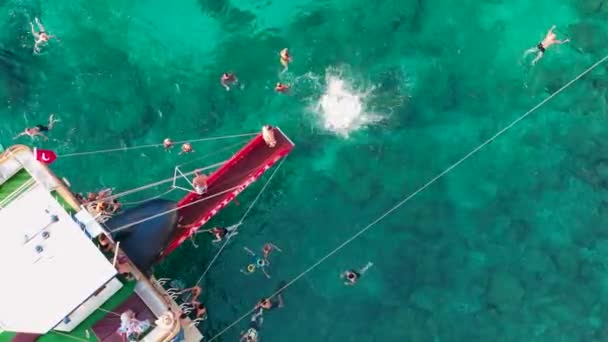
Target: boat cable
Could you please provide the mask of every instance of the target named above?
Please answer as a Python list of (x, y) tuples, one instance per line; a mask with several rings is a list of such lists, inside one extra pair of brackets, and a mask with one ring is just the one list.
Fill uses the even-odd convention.
[[(100, 199), (87, 202), (87, 204), (93, 204), (98, 202), (107, 201), (115, 198), (122, 197), (128, 195), (164, 184), (170, 182), (175, 181), (176, 175), (174, 174), (173, 178), (169, 178), (162, 180), (150, 183), (146, 185), (102, 198)], [(176, 170), (178, 170), (180, 166), (186, 165), (194, 161), (199, 160), (215, 155), (228, 149), (233, 148), (238, 145), (242, 144), (244, 142), (238, 142), (240, 143), (233, 144), (213, 152), (204, 155), (196, 158), (195, 159), (176, 166)], [(223, 161), (218, 163), (188, 172), (184, 174), (180, 172), (183, 176), (188, 176), (192, 175), (197, 171), (203, 171), (214, 168), (221, 165), (227, 161)], [(170, 188), (173, 189), (177, 187), (173, 186)]]
[[(233, 227), (236, 226), (236, 231), (243, 222), (250, 212), (253, 207), (259, 199), (277, 172), (281, 167), (286, 158), (285, 156), (280, 162), (257, 195), (241, 218)], [(231, 232), (226, 234), (226, 239), (218, 251), (209, 263), (204, 271), (195, 284), (196, 287), (203, 279), (214, 263), (228, 243), (235, 234), (236, 233)]]
[[(167, 183), (171, 182), (175, 179), (175, 175), (173, 177), (151, 183), (119, 193), (104, 197), (100, 199), (94, 200), (86, 203), (87, 205), (106, 201), (120, 197), (123, 197), (135, 193)], [(221, 161), (223, 162), (216, 163), (197, 170), (185, 173), (186, 176), (193, 175), (197, 171), (203, 171), (217, 167), (222, 165), (227, 161)]]
[[(271, 295), (266, 298), (271, 299), (292, 285), (308, 273), (313, 270), (329, 258), (345, 247), (403, 205), (440, 179), (502, 135), (545, 104), (587, 74), (603, 63), (608, 59), (608, 54), (601, 59), (589, 67), (522, 115), (503, 128), (465, 155), (432, 178), (419, 188), (406, 197), (363, 228), (347, 239), (295, 277), (283, 286), (278, 289)], [(254, 307), (211, 338), (210, 342), (215, 340), (257, 309)]]
[(168, 190), (158, 195), (148, 198), (139, 201), (129, 202), (120, 202), (121, 205), (136, 205), (152, 200), (159, 198), (170, 193), (176, 189), (175, 187), (170, 187)]
[[(165, 145), (161, 143), (162, 144), (155, 144), (139, 145), (128, 147), (124, 147), (118, 148), (89, 151), (71, 153), (63, 154), (58, 154), (57, 157), (69, 157), (86, 155), (116, 152), (156, 147), (161, 147)], [(192, 143), (205, 141), (209, 141), (242, 137), (258, 135), (260, 133), (254, 132), (256, 133), (247, 133), (241, 134), (220, 136), (214, 137), (203, 138), (190, 140), (186, 140), (173, 142), (173, 144)]]
[(139, 224), (171, 213), (177, 211), (195, 204), (197, 204), (210, 199), (224, 194), (237, 189), (242, 185), (238, 185), (233, 187), (232, 187), (225, 190), (217, 193), (210, 196), (205, 197), (183, 205), (161, 212), (127, 224), (118, 227), (110, 230), (111, 233), (115, 233), (127, 229), (131, 227)]
[[(117, 198), (122, 197), (167, 183), (174, 181), (177, 177), (174, 175), (174, 177), (150, 183), (146, 185), (119, 193), (104, 197), (100, 199), (87, 202), (86, 204), (88, 205)], [(231, 149), (245, 142), (238, 142), (238, 143), (230, 145), (215, 151), (196, 158), (182, 164), (177, 165), (176, 168), (189, 164), (189, 163), (213, 156), (226, 150)], [(176, 189), (178, 187), (172, 186), (166, 192), (148, 199), (134, 202), (121, 203), (125, 205), (130, 204), (137, 204), (160, 197)], [(222, 162), (213, 164), (196, 170), (197, 171), (203, 171), (217, 167), (225, 163), (227, 161), (222, 161)], [(192, 171), (182, 175), (186, 176), (193, 175), (196, 171)]]

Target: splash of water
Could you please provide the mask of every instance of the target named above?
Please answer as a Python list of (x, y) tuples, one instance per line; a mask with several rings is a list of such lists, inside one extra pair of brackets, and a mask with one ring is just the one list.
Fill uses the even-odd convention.
[(356, 90), (347, 79), (340, 74), (329, 71), (326, 76), (326, 86), (323, 94), (318, 101), (316, 105), (315, 111), (320, 117), (322, 126), (327, 130), (335, 133), (344, 137), (348, 137), (350, 133), (380, 120), (379, 116), (368, 111), (366, 104), (368, 97), (373, 89), (373, 87), (363, 92)]

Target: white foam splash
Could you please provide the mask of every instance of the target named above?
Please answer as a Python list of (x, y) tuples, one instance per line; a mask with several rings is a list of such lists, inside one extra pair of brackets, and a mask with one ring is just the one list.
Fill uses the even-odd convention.
[(345, 77), (339, 74), (333, 73), (329, 71), (326, 76), (326, 86), (325, 91), (318, 101), (315, 110), (320, 117), (322, 125), (325, 129), (347, 138), (350, 133), (380, 120), (379, 116), (368, 112), (366, 108), (366, 100), (373, 88), (363, 92), (355, 90)]

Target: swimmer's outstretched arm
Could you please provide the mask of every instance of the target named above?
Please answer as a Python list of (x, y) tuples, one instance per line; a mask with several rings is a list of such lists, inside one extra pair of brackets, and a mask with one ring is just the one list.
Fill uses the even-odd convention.
[(247, 247), (243, 247), (245, 251), (247, 251), (250, 255), (255, 256), (255, 253)]
[(22, 136), (27, 135), (27, 134), (26, 132), (22, 132), (20, 133), (13, 138), (14, 139), (16, 139)]
[(269, 243), (271, 246), (279, 252), (282, 252), (282, 250), (277, 246), (275, 244)]
[(268, 273), (265, 268), (262, 268), (262, 270), (265, 275), (269, 280), (271, 277)]
[(570, 39), (568, 38), (564, 40), (555, 40), (554, 42), (557, 44), (562, 44), (570, 42)]
[(45, 30), (44, 26), (41, 23), (37, 17), (35, 17), (35, 21), (39, 29), (39, 31), (44, 32)]
[(33, 35), (37, 40), (39, 36), (39, 35), (35, 30), (33, 23), (30, 23), (31, 27), (31, 31)]

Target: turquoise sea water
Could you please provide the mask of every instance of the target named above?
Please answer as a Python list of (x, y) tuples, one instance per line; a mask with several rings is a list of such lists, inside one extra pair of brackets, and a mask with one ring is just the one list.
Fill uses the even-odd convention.
[[(0, 144), (7, 146), (23, 127), (45, 122), (51, 112), (62, 119), (47, 141), (34, 144), (63, 153), (156, 143), (169, 136), (176, 140), (252, 132), (267, 123), (279, 126), (296, 142), (296, 147), (228, 247), (202, 282), (210, 318), (200, 325), (211, 338), (275, 289), (279, 281), (292, 279), (396, 203), (606, 54), (608, 7), (602, 0), (538, 1), (439, 1), (326, 1), (180, 0), (172, 2), (119, 0), (77, 1), (2, 1), (0, 72)], [(287, 289), (284, 308), (266, 314), (261, 341), (599, 341), (608, 339), (608, 234), (606, 229), (608, 177), (606, 107), (607, 66), (602, 65), (501, 137)], [(173, 167), (239, 141), (229, 141), (195, 144), (196, 155), (179, 156), (154, 149), (59, 159), (52, 169), (69, 179), (77, 192), (110, 186), (122, 190), (173, 176)], [(193, 284), (217, 249), (199, 235), (199, 249), (187, 243), (157, 268), (157, 274)], [(272, 256), (270, 281), (258, 274), (247, 277), (238, 272), (249, 260), (242, 247), (258, 249), (269, 240), (285, 251)], [(535, 68), (521, 54), (537, 43), (554, 23), (559, 37), (571, 37), (572, 44), (552, 47)], [(264, 177), (211, 223), (229, 225), (238, 220), (269, 176)], [(33, 56), (29, 23), (36, 15), (58, 39), (43, 49), (43, 54)], [(375, 264), (356, 287), (344, 287), (337, 276), (342, 270), (361, 266), (371, 260)], [(224, 71), (236, 72), (241, 85), (227, 93), (218, 83)], [(288, 46), (294, 59), (289, 71), (282, 75), (277, 53)], [(233, 342), (247, 326), (248, 317), (221, 337)], [(272, 87), (279, 80), (294, 86), (289, 96), (275, 94)], [(183, 167), (188, 170), (224, 159), (221, 153)], [(137, 201), (163, 192), (161, 187), (124, 200)], [(178, 199), (182, 194), (176, 191), (167, 197)]]

